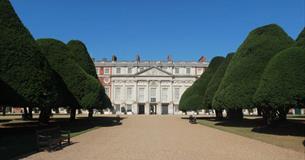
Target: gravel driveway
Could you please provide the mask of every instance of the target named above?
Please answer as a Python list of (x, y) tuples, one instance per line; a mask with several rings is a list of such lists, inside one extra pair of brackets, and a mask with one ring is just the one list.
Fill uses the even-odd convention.
[(258, 141), (236, 135), (211, 128), (200, 125), (190, 125), (187, 120), (183, 120), (176, 116), (128, 116), (122, 121), (122, 125), (110, 127), (103, 127), (76, 137), (72, 138), (74, 144), (66, 147), (61, 150), (53, 152), (41, 152), (31, 155), (24, 159), (43, 160), (92, 160), (96, 159), (113, 160), (202, 160), (292, 160), (305, 160), (304, 154)]

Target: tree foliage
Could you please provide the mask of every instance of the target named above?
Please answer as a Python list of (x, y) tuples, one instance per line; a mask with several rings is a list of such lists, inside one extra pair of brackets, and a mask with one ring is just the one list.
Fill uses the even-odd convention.
[(234, 55), (234, 53), (231, 53), (227, 55), (225, 59), (218, 68), (214, 74), (212, 78), (208, 84), (207, 88), (204, 95), (203, 104), (208, 108), (212, 108), (212, 104), (213, 98), (219, 86), (227, 68), (231, 60)]
[(78, 40), (72, 40), (68, 42), (67, 46), (71, 52), (71, 58), (77, 62), (82, 68), (84, 70), (90, 75), (97, 78), (96, 69), (95, 71), (95, 66), (84, 43)]
[(227, 69), (224, 77), (215, 95), (214, 101), (214, 105), (223, 107), (228, 108), (245, 108), (254, 107), (253, 100), (253, 96), (259, 84), (260, 79), (263, 72), (270, 59), (278, 52), (291, 46), (294, 42), (280, 27), (274, 24), (266, 25), (267, 26), (260, 27), (250, 32), (246, 39), (237, 50), (236, 54), (231, 61)]
[(71, 59), (71, 55), (70, 51), (65, 44), (57, 40), (53, 39), (38, 39), (37, 42), (41, 48), (44, 54), (51, 66), (61, 77), (69, 90), (73, 95), (76, 99), (78, 103), (78, 107), (90, 108), (96, 105), (96, 100), (100, 94), (99, 84), (96, 79), (85, 72), (75, 61)]
[(72, 55), (71, 57), (75, 62), (81, 66), (83, 70), (87, 72), (87, 73), (95, 78), (99, 85), (97, 86), (99, 89), (99, 94), (97, 99), (96, 100), (96, 105), (95, 107), (100, 109), (107, 108), (111, 108), (112, 106), (111, 102), (107, 95), (105, 94), (105, 90), (101, 83), (99, 82), (95, 68), (95, 66), (93, 61), (89, 54), (85, 45), (85, 44), (78, 40), (72, 40), (68, 42), (67, 46), (69, 49)]
[(299, 47), (291, 47), (280, 52), (270, 61), (263, 74), (258, 88), (254, 97), (255, 103), (261, 104), (275, 108), (279, 108), (284, 107), (289, 108), (297, 105), (299, 99), (305, 99), (305, 50)]
[(296, 40), (297, 42), (296, 46), (299, 47), (305, 48), (305, 26), (299, 35)]
[(207, 86), (213, 75), (219, 66), (224, 60), (224, 57), (217, 56), (219, 57), (214, 57), (209, 65), (208, 69), (193, 83), (193, 85), (186, 90), (181, 97), (179, 104), (181, 110), (193, 110), (195, 111), (203, 108), (203, 104), (202, 103), (204, 94), (206, 90)]
[[(29, 31), (24, 26), (18, 17), (9, 1), (7, 0), (1, 0), (0, 3), (0, 78), (6, 86), (12, 89), (10, 90), (16, 92), (16, 95), (21, 96), (30, 106), (51, 106), (57, 101), (58, 95), (56, 87), (53, 83), (56, 79), (47, 61), (41, 53), (39, 48)], [(24, 104), (23, 101), (18, 101), (14, 104)]]

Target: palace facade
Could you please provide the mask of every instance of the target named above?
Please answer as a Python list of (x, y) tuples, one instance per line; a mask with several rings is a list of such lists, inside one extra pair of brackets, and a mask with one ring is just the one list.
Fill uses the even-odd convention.
[(203, 56), (197, 61), (174, 61), (169, 57), (164, 61), (141, 61), (139, 56), (133, 61), (118, 61), (114, 55), (111, 61), (106, 59), (94, 61), (99, 79), (105, 88), (106, 93), (110, 98), (113, 104), (115, 112), (119, 114), (125, 113), (126, 114), (176, 114), (180, 113), (178, 106), (180, 98), (184, 91), (193, 84), (196, 79), (205, 71), (209, 64)]

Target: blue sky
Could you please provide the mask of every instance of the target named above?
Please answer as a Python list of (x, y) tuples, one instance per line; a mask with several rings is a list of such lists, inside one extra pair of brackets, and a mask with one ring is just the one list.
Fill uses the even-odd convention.
[(25, 25), (31, 32), (35, 38), (55, 38), (67, 42), (72, 39), (79, 39), (85, 43), (92, 57), (99, 59), (104, 58), (111, 58), (111, 54), (116, 54), (119, 60), (129, 60), (134, 59), (136, 54), (140, 54), (142, 59), (155, 60), (160, 60), (165, 59), (167, 55), (171, 55), (176, 60), (197, 60), (201, 55), (206, 56), (209, 60), (213, 57), (219, 55), (225, 56), (227, 53), (236, 51), (239, 46), (251, 30), (257, 27), (268, 24), (273, 23), (279, 24), (292, 38), (296, 37), (305, 25), (305, 0), (189, 0), (11, 0), (12, 3), (17, 13)]

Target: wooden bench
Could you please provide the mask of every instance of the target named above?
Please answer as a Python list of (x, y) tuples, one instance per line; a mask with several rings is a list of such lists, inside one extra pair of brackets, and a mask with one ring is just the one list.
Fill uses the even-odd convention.
[(192, 124), (196, 124), (197, 122), (197, 120), (195, 116), (191, 115), (189, 117), (189, 122)]
[(42, 150), (46, 149), (50, 151), (59, 147), (62, 148), (62, 147), (64, 143), (69, 144), (70, 144), (70, 131), (66, 131), (62, 130), (61, 131), (59, 127), (53, 127), (55, 128), (51, 128), (39, 130), (36, 131), (37, 142), (37, 146), (38, 150)]
[(114, 118), (114, 122), (119, 124), (121, 119), (120, 116), (121, 115), (116, 115), (115, 120)]

